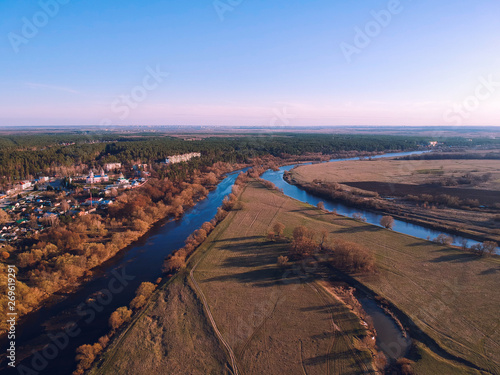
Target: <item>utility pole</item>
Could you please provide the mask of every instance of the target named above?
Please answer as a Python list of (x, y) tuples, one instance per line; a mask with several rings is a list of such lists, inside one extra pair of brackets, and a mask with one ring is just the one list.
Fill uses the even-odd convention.
[(92, 210), (93, 207), (92, 190), (93, 182), (93, 173), (91, 169), (90, 178), (90, 184), (91, 182), (90, 191), (90, 196), (91, 202), (90, 206)]

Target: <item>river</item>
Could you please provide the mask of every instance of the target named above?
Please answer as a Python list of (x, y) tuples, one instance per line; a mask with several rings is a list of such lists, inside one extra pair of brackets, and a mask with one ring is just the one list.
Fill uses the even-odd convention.
[[(81, 345), (94, 343), (102, 336), (109, 332), (108, 320), (111, 313), (121, 306), (127, 306), (133, 298), (140, 283), (147, 281), (154, 282), (161, 274), (161, 266), (165, 257), (184, 245), (185, 239), (205, 222), (213, 219), (225, 196), (229, 194), (239, 171), (228, 174), (208, 196), (186, 212), (180, 220), (159, 222), (143, 237), (94, 270), (94, 274), (91, 280), (80, 287), (76, 291), (60, 297), (58, 302), (54, 302), (23, 318), (17, 327), (16, 342), (17, 369), (6, 368), (5, 357), (2, 362), (0, 372), (7, 374), (32, 374), (69, 375), (75, 368), (75, 349)], [(0, 347), (7, 348), (5, 338)]]
[[(208, 196), (186, 212), (180, 221), (160, 221), (143, 237), (94, 270), (93, 278), (73, 292), (61, 296), (55, 301), (23, 318), (17, 327), (16, 340), (17, 369), (6, 368), (5, 357), (0, 367), (1, 372), (7, 374), (35, 374), (67, 375), (73, 371), (75, 364), (74, 360), (76, 348), (83, 344), (91, 344), (109, 332), (108, 319), (112, 312), (121, 306), (127, 306), (135, 295), (135, 291), (141, 283), (147, 281), (154, 282), (161, 274), (161, 266), (165, 257), (184, 245), (185, 239), (205, 222), (211, 220), (215, 215), (225, 196), (229, 194), (239, 171), (228, 174)], [(392, 320), (375, 304), (363, 298), (359, 299), (374, 321), (375, 327), (379, 332), (377, 341), (380, 347), (402, 339), (401, 332)], [(261, 176), (282, 189), (286, 195), (301, 201), (316, 205), (321, 199), (285, 182), (283, 178), (283, 172), (292, 169), (295, 165), (283, 166), (276, 172), (269, 170)], [(381, 215), (372, 212), (355, 209), (339, 203), (325, 202), (325, 208), (349, 217), (354, 213), (362, 213), (368, 223), (379, 225)], [(420, 238), (436, 237), (440, 232), (395, 219), (394, 230)], [(373, 158), (404, 156), (423, 152), (406, 152), (374, 156)], [(454, 236), (455, 244), (460, 244), (461, 237)], [(359, 158), (335, 159), (330, 161), (355, 160)], [(1, 343), (2, 348), (7, 348), (5, 337)], [(469, 244), (477, 243), (469, 239)], [(390, 352), (384, 351), (390, 357)]]
[[(408, 336), (404, 335), (392, 317), (391, 317), (372, 299), (365, 295), (361, 294), (357, 297), (364, 309), (372, 319), (375, 328), (377, 332), (377, 337), (376, 342), (379, 349), (391, 360), (397, 359), (400, 356), (404, 356), (409, 349), (411, 342)], [(298, 164), (283, 166), (276, 171), (270, 170), (266, 171), (261, 177), (266, 180), (271, 182), (277, 187), (281, 189), (285, 195), (295, 199), (316, 206), (321, 200), (324, 204), (326, 209), (330, 211), (335, 211), (340, 215), (352, 217), (354, 213), (361, 214), (365, 218), (367, 223), (380, 226), (380, 220), (383, 215), (377, 213), (356, 208), (340, 203), (330, 202), (325, 200), (305, 191), (294, 185), (290, 184), (284, 180), (283, 175), (285, 171), (289, 171), (299, 165), (307, 165), (313, 163), (302, 163)], [(433, 239), (443, 232), (423, 227), (419, 225), (408, 223), (404, 221), (395, 219), (393, 229), (394, 231), (423, 239), (429, 238)], [(413, 152), (390, 153), (371, 157), (374, 159), (421, 154), (429, 151), (417, 151)], [(452, 235), (454, 245), (460, 246), (462, 242), (463, 237)], [(333, 162), (353, 160), (359, 160), (357, 156), (356, 158), (332, 159), (328, 162)], [(469, 246), (478, 242), (471, 239), (467, 239)]]
[[(268, 170), (260, 177), (275, 184), (278, 188), (283, 189), (284, 194), (297, 200), (316, 206), (320, 201), (324, 203), (327, 210), (336, 212), (341, 215), (351, 217), (355, 213), (360, 214), (365, 218), (367, 223), (380, 226), (380, 220), (383, 215), (374, 212), (353, 207), (340, 203), (330, 202), (325, 200), (305, 191), (294, 185), (290, 184), (283, 179), (283, 175), (285, 171), (289, 171), (299, 165), (307, 165), (312, 163), (306, 163), (283, 166), (277, 171)], [(447, 234), (441, 231), (427, 228), (419, 225), (406, 222), (402, 220), (394, 219), (393, 231), (424, 239), (433, 239), (442, 233)], [(381, 155), (373, 156), (372, 159), (404, 156), (421, 154), (429, 151), (416, 151), (412, 152), (389, 153)], [(449, 234), (453, 239), (453, 245), (460, 246), (464, 237)], [(345, 159), (333, 159), (328, 162), (356, 160), (360, 158), (347, 158)], [(471, 239), (466, 239), (469, 246), (479, 242)]]

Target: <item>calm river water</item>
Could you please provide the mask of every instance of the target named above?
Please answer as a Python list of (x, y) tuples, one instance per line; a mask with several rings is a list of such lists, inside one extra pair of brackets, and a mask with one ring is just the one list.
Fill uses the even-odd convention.
[[(68, 295), (63, 299), (28, 315), (17, 327), (16, 340), (17, 369), (7, 368), (4, 357), (0, 366), (0, 374), (32, 374), (69, 375), (74, 369), (75, 349), (81, 345), (94, 343), (103, 335), (109, 332), (108, 321), (110, 314), (120, 306), (127, 306), (133, 298), (140, 283), (147, 281), (154, 282), (161, 274), (161, 266), (165, 257), (184, 245), (185, 239), (205, 222), (211, 220), (215, 215), (225, 196), (229, 194), (239, 171), (228, 174), (208, 196), (186, 212), (181, 220), (158, 223), (142, 238), (95, 270), (92, 280), (86, 283), (75, 292)], [(6, 339), (1, 342), (2, 354), (6, 352)]]
[[(283, 175), (285, 171), (289, 171), (299, 165), (306, 165), (311, 163), (301, 164), (289, 165), (282, 167), (277, 171), (268, 170), (261, 177), (275, 184), (278, 188), (283, 189), (284, 194), (300, 201), (308, 203), (315, 206), (321, 201), (325, 203), (325, 208), (330, 211), (336, 210), (338, 214), (351, 217), (356, 213), (363, 215), (368, 223), (379, 226), (380, 220), (383, 215), (346, 205), (341, 203), (329, 202), (322, 198), (318, 197), (303, 190), (296, 186), (290, 184), (283, 179)], [(413, 236), (421, 239), (434, 238), (443, 232), (423, 227), (422, 226), (395, 219), (393, 229), (394, 231)], [(412, 152), (391, 153), (372, 157), (374, 159), (412, 155), (421, 154), (428, 151), (416, 151)], [(460, 246), (463, 239), (463, 237), (449, 234), (454, 240), (453, 245)], [(333, 159), (328, 162), (355, 160), (360, 158), (350, 158), (348, 159)], [(469, 246), (478, 242), (471, 239), (467, 239)]]

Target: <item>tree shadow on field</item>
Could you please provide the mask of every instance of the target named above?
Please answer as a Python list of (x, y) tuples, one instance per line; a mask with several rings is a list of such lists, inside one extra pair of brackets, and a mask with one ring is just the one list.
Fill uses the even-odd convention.
[[(315, 341), (317, 340), (328, 339), (336, 338), (340, 335), (344, 334), (345, 335), (355, 335), (360, 336), (364, 335), (365, 330), (361, 329), (352, 329), (350, 330), (343, 330), (340, 332), (336, 331), (326, 332), (320, 333), (322, 334), (311, 335), (310, 338)], [(336, 318), (334, 323), (338, 324), (348, 320), (339, 321)]]
[[(352, 359), (354, 354), (353, 351), (347, 351), (336, 353), (331, 353), (314, 357), (308, 358), (303, 361), (304, 365), (311, 366), (323, 364), (329, 361), (334, 361), (340, 359)], [(342, 374), (347, 375), (353, 375), (364, 374), (362, 370), (358, 371), (352, 370), (347, 372), (342, 372)]]
[(203, 282), (223, 281), (235, 281), (248, 284), (253, 284), (253, 286), (264, 287), (275, 285), (281, 280), (283, 273), (277, 268), (270, 268), (260, 269), (244, 272), (234, 273), (218, 276), (203, 280)]
[[(434, 263), (449, 262), (461, 263), (473, 261), (477, 260), (477, 256), (473, 254), (463, 253), (455, 253), (453, 254), (448, 254), (440, 256), (430, 261), (430, 262)], [(442, 251), (444, 250), (439, 250)]]
[(342, 305), (327, 304), (329, 305), (318, 306), (314, 306), (302, 308), (301, 307), (300, 311), (305, 312), (315, 312), (327, 314), (333, 314), (335, 322), (338, 324), (342, 322), (349, 321), (353, 321), (353, 316), (350, 311), (346, 311), (346, 308)]
[(382, 230), (382, 228), (375, 226), (359, 226), (355, 227), (349, 227), (340, 229), (335, 231), (337, 233), (352, 233), (371, 232), (377, 232), (381, 230)]
[(278, 256), (286, 254), (285, 247), (281, 253), (277, 248), (282, 244), (270, 241), (265, 242), (253, 241), (254, 242), (238, 243), (225, 246), (221, 249), (235, 253), (237, 255), (225, 259), (223, 263), (223, 267), (230, 268), (236, 267), (241, 268), (241, 267), (252, 268), (273, 265), (277, 263)]
[(483, 275), (487, 275), (494, 274), (498, 272), (500, 272), (500, 267), (495, 268), (493, 267), (491, 268), (490, 268), (481, 272), (480, 274)]
[(425, 246), (432, 246), (436, 245), (436, 243), (431, 241), (432, 240), (423, 240), (416, 242), (406, 245), (410, 247)]
[(290, 210), (288, 211), (291, 212), (305, 212), (310, 211), (314, 208), (312, 206), (310, 207), (306, 207), (298, 209)]
[[(203, 282), (220, 281), (237, 281), (243, 283), (251, 284), (255, 287), (263, 287), (274, 286), (279, 283), (282, 284), (301, 284), (310, 282), (317, 279), (324, 278), (318, 265), (297, 263), (291, 263), (287, 266), (283, 268), (277, 266), (278, 257), (284, 255), (288, 255), (288, 242), (281, 240), (275, 241), (251, 241), (247, 242), (230, 244), (220, 247), (221, 250), (228, 251), (235, 255), (229, 256), (222, 261), (222, 267), (218, 270), (223, 274), (203, 280)], [(261, 235), (256, 237), (262, 239)], [(252, 269), (247, 271), (243, 269)]]
[(247, 272), (233, 273), (214, 277), (203, 280), (202, 282), (217, 282), (234, 281), (246, 284), (250, 284), (254, 287), (259, 287), (263, 288), (275, 286), (281, 284), (291, 285), (298, 284), (305, 284), (321, 278), (321, 277), (315, 274), (299, 273), (300, 274), (295, 273), (290, 269), (282, 269), (277, 267), (252, 270)]
[(238, 237), (232, 238), (228, 238), (220, 240), (214, 240), (210, 242), (216, 243), (232, 241), (242, 241), (255, 240), (263, 237), (261, 236), (256, 235), (254, 236)]

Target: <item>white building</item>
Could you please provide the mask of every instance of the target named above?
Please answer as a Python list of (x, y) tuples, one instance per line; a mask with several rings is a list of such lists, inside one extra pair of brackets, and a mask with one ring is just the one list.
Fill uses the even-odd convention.
[(165, 163), (168, 164), (172, 163), (173, 164), (175, 163), (186, 162), (193, 158), (197, 157), (201, 157), (201, 153), (186, 153), (188, 154), (183, 154), (179, 155), (169, 156), (165, 159)]
[(93, 171), (91, 171), (89, 175), (86, 179), (86, 183), (90, 184), (95, 183), (109, 182), (109, 178), (108, 175), (103, 174), (101, 175), (94, 175)]
[(21, 181), (16, 184), (19, 189), (24, 190), (29, 188), (33, 185), (32, 184), (31, 182), (26, 180), (27, 181)]
[(106, 171), (109, 171), (117, 169), (121, 169), (122, 165), (121, 163), (108, 163), (104, 165)]
[(119, 185), (126, 185), (130, 184), (130, 181), (127, 179), (123, 177), (121, 177), (117, 180), (116, 184)]

